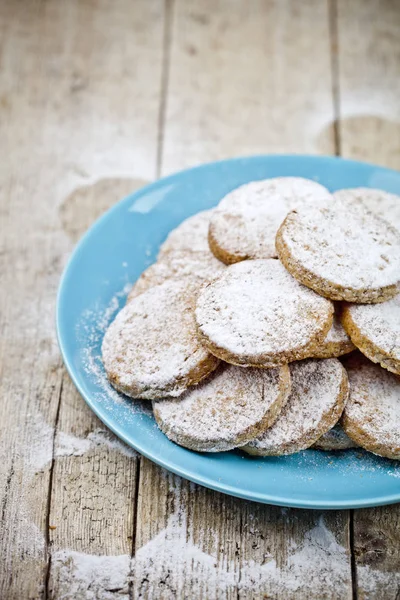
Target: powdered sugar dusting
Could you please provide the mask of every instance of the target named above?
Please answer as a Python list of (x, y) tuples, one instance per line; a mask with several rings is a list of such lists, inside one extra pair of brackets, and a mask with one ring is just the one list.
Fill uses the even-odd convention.
[(344, 376), (344, 370), (340, 362), (336, 359), (319, 360), (315, 359), (311, 359), (290, 364), (290, 369), (292, 381), (292, 390), (287, 402), (274, 425), (265, 431), (263, 435), (249, 444), (246, 448), (250, 452), (270, 454), (289, 454), (308, 447), (316, 441), (322, 434), (336, 423), (342, 412), (345, 400), (341, 395)]
[(81, 438), (62, 432), (58, 432), (56, 437), (55, 452), (55, 456), (59, 457), (68, 456), (82, 456), (94, 448), (99, 447), (106, 447), (112, 450), (116, 450), (126, 456), (131, 457), (137, 456), (136, 452), (105, 430), (99, 428), (89, 433), (86, 438)]
[(383, 303), (372, 305), (350, 305), (347, 309), (351, 319), (355, 325), (360, 331), (361, 335), (371, 342), (391, 358), (399, 361), (399, 369), (400, 367), (400, 294), (392, 299)]
[(346, 424), (352, 428), (368, 436), (368, 440), (400, 458), (400, 382), (399, 378), (376, 365), (361, 356), (356, 356), (346, 361), (346, 368), (348, 372), (350, 387), (350, 396), (344, 412)]
[(210, 252), (208, 244), (208, 231), (209, 223), (213, 210), (205, 210), (194, 215), (185, 220), (175, 229), (169, 234), (165, 242), (161, 245), (158, 257), (164, 259), (169, 252), (179, 252), (194, 251), (206, 253)]
[(332, 199), (331, 195), (326, 188), (313, 181), (301, 178), (289, 177), (284, 177), (252, 182), (235, 189), (222, 199), (220, 203), (211, 216), (210, 227), (210, 234), (222, 250), (235, 259), (230, 262), (247, 258), (272, 258), (277, 256), (275, 248), (275, 237), (277, 230), (289, 211), (300, 206)]
[(154, 286), (159, 285), (170, 279), (174, 279), (187, 280), (189, 284), (200, 285), (209, 281), (225, 269), (225, 265), (220, 261), (208, 250), (205, 252), (187, 250), (183, 251), (176, 251), (167, 253), (155, 263), (144, 271), (134, 285), (128, 297), (128, 302), (137, 296)]
[(222, 366), (203, 383), (187, 392), (178, 400), (165, 400), (153, 403), (155, 417), (157, 422), (166, 435), (178, 443), (197, 450), (218, 451), (228, 450), (255, 437), (263, 423), (270, 413), (274, 416), (286, 400), (289, 390), (289, 373), (288, 368), (262, 370), (258, 369), (245, 369), (227, 364)]
[(172, 280), (151, 288), (126, 305), (119, 313), (105, 334), (102, 345), (102, 355), (106, 371), (114, 386), (135, 398), (139, 397), (150, 399), (167, 396), (178, 396), (192, 383), (198, 383), (193, 377), (203, 369), (205, 375), (215, 369), (218, 363), (198, 341), (193, 313), (193, 290), (189, 290), (185, 282)]
[(247, 359), (250, 364), (265, 355), (274, 356), (305, 347), (326, 329), (333, 317), (333, 304), (297, 282), (277, 260), (266, 260), (246, 261), (232, 265), (225, 270), (221, 277), (205, 288), (198, 298), (196, 316), (199, 329), (202, 335), (218, 347), (229, 351), (245, 364)]
[(304, 206), (289, 214), (278, 232), (292, 260), (300, 265), (314, 275), (337, 286), (345, 287), (354, 290), (378, 290), (387, 286), (396, 285), (400, 280), (400, 233), (377, 216), (367, 211), (360, 202), (344, 203), (338, 201), (317, 205)]
[(59, 600), (95, 600), (99, 598), (103, 600), (129, 600), (129, 577), (131, 566), (131, 560), (128, 555), (110, 556), (98, 556), (67, 550), (61, 550), (52, 554), (51, 577), (51, 586), (57, 590)]
[(390, 223), (400, 231), (400, 196), (376, 189), (370, 188), (351, 188), (337, 191), (332, 196), (343, 202), (361, 201), (364, 206), (370, 211), (382, 217)]
[[(101, 343), (106, 330), (125, 300), (127, 294), (131, 288), (131, 283), (126, 283), (110, 300), (106, 306), (102, 305), (96, 306), (90, 310), (85, 310), (77, 326), (77, 337), (82, 346), (80, 351), (81, 361), (85, 372), (90, 381), (96, 385), (96, 390), (93, 394), (93, 398), (99, 403), (115, 418), (127, 422), (133, 421), (135, 416), (152, 414), (148, 403), (137, 400), (129, 400), (123, 395), (118, 392), (110, 385), (105, 372), (101, 356)], [(114, 409), (122, 405), (126, 409), (122, 412)]]

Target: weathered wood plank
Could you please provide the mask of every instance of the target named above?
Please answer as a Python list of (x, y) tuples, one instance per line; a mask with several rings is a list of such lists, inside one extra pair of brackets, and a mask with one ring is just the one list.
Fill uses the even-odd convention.
[(340, 122), (339, 126), (343, 156), (356, 158), (373, 162), (397, 169), (400, 164), (400, 42), (400, 4), (395, 0), (358, 0), (351, 2), (344, 0), (338, 0), (338, 49), (340, 108)]
[[(332, 84), (330, 73), (329, 27), (327, 5), (313, 1), (277, 3), (271, 2), (234, 3), (221, 0), (217, 2), (176, 2), (174, 7), (170, 70), (167, 89), (165, 130), (163, 134), (162, 174), (197, 163), (232, 155), (261, 152), (296, 151), (334, 153), (333, 133), (320, 135), (333, 119)], [(134, 558), (132, 566), (133, 596), (144, 598), (263, 598), (351, 598), (351, 583), (347, 512), (325, 513), (282, 509), (249, 503), (204, 489), (165, 472), (142, 458)]]
[(162, 167), (163, 174), (196, 164), (235, 155), (281, 152), (332, 153), (333, 134), (320, 135), (333, 116), (332, 103), (328, 13), (326, 3), (312, 0), (304, 2), (276, 2), (269, 0), (257, 0), (233, 3), (228, 0), (176, 2), (171, 53)]
[[(373, 162), (400, 170), (400, 5), (397, 1), (385, 0), (378, 2), (373, 0), (349, 2), (339, 0), (337, 9), (338, 25), (339, 103), (341, 148), (344, 156)], [(398, 599), (400, 594), (400, 505), (354, 511), (354, 554), (357, 596), (362, 600), (366, 599), (393, 600)]]
[[(39, 598), (46, 595), (48, 525), (57, 524), (51, 536), (56, 547), (114, 554), (130, 553), (134, 513), (136, 461), (110, 442), (78, 398), (62, 368), (54, 332), (54, 302), (61, 269), (77, 237), (97, 215), (115, 200), (115, 190), (127, 192), (137, 180), (152, 179), (156, 173), (156, 146), (162, 58), (163, 5), (161, 0), (79, 2), (0, 2), (1, 73), (0, 84), (0, 133), (3, 152), (0, 166), (1, 256), (0, 340), (2, 417), (0, 424), (0, 505), (3, 513), (0, 528), (0, 598)], [(65, 436), (76, 435), (82, 456), (58, 456), (52, 473), (53, 444), (57, 414), (60, 422), (54, 446), (68, 455)], [(50, 477), (55, 485), (50, 522), (48, 512)], [(100, 180), (112, 178), (114, 193), (110, 194)], [(55, 581), (51, 591), (56, 598), (61, 597)]]

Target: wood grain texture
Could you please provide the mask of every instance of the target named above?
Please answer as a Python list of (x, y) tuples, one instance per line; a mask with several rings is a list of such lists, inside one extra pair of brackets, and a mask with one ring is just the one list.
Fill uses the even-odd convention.
[[(199, 3), (178, 1), (172, 7), (169, 71), (165, 109), (161, 170), (163, 174), (197, 163), (247, 153), (283, 151), (334, 152), (333, 134), (320, 136), (325, 126), (333, 120), (332, 84), (330, 70), (329, 28), (327, 7), (323, 3), (269, 2), (235, 3), (224, 1)], [(288, 510), (249, 503), (201, 488), (161, 470), (146, 459), (142, 459), (140, 475), (132, 590), (134, 598), (275, 598), (279, 599), (304, 598), (351, 598), (351, 583), (347, 512), (323, 513), (310, 511)], [(312, 41), (310, 37), (310, 21), (313, 25)], [(313, 63), (313, 76), (308, 67)]]
[(333, 118), (328, 12), (326, 3), (310, 0), (299, 2), (276, 2), (269, 0), (253, 0), (249, 2), (232, 2), (228, 0), (205, 0), (198, 2), (192, 1), (178, 1), (174, 4), (165, 128), (163, 136), (162, 169), (163, 174), (200, 163), (231, 156), (270, 152), (332, 153), (333, 132), (321, 135)]
[(398, 0), (358, 0), (351, 2), (344, 0), (338, 0), (337, 12), (338, 26), (338, 52), (340, 107), (340, 136), (343, 156), (356, 158), (398, 169), (400, 162), (400, 8)]
[[(54, 330), (54, 303), (61, 270), (77, 238), (99, 213), (116, 201), (115, 193), (126, 191), (155, 176), (162, 54), (163, 2), (158, 0), (79, 2), (27, 2), (0, 2), (1, 69), (0, 88), (0, 131), (3, 152), (0, 166), (1, 254), (2, 285), (0, 331), (2, 420), (1, 425), (0, 503), (3, 515), (0, 527), (0, 597), (4, 599), (41, 598), (47, 595), (48, 557), (48, 527), (53, 517), (57, 528), (51, 531), (55, 550), (59, 547), (114, 554), (130, 552), (134, 513), (136, 460), (109, 443), (69, 382), (61, 363)], [(61, 435), (77, 436), (79, 446), (88, 448), (81, 456), (61, 456), (55, 459), (53, 475), (53, 443), (58, 451)], [(62, 596), (53, 577), (52, 597)], [(100, 181), (111, 179), (114, 192)], [(49, 521), (50, 486), (52, 510)], [(60, 421), (55, 437), (58, 410)], [(108, 492), (105, 500), (99, 491)], [(57, 581), (65, 586), (65, 577)]]
[[(400, 5), (397, 1), (358, 0), (354, 2), (339, 0), (337, 7), (338, 59), (339, 122), (340, 144), (343, 156), (373, 162), (400, 170)], [(400, 596), (400, 509), (399, 505), (354, 511), (353, 522), (353, 539), (355, 586), (356, 595), (361, 600), (397, 600)]]

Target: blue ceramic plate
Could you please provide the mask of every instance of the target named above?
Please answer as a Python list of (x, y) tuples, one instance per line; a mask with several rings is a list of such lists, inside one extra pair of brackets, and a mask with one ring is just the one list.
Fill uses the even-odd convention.
[(60, 348), (69, 373), (84, 399), (101, 420), (125, 442), (158, 464), (184, 477), (207, 487), (232, 495), (256, 501), (285, 506), (332, 509), (381, 505), (400, 501), (400, 464), (359, 451), (331, 453), (309, 450), (288, 457), (266, 458), (252, 458), (237, 451), (215, 454), (200, 454), (182, 448), (169, 441), (157, 428), (146, 403), (130, 400), (116, 392), (108, 385), (100, 359), (101, 342), (106, 327), (123, 305), (129, 288), (145, 268), (155, 260), (158, 249), (170, 230), (190, 215), (216, 205), (225, 194), (234, 188), (249, 181), (278, 176), (300, 176), (316, 180), (333, 191), (340, 188), (362, 186), (379, 188), (400, 194), (400, 173), (367, 164), (330, 157), (294, 156), (259, 156), (213, 163), (182, 172), (154, 183), (119, 202), (92, 226), (75, 249), (63, 276), (58, 295), (57, 325)]

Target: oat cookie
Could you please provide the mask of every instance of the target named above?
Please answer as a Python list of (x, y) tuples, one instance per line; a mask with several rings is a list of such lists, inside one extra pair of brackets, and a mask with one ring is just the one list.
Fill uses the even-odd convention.
[(158, 259), (163, 258), (168, 254), (172, 252), (192, 251), (199, 252), (209, 252), (208, 239), (208, 230), (210, 218), (213, 212), (213, 208), (198, 213), (184, 220), (179, 226), (169, 233), (168, 237), (161, 246), (158, 255)]
[(355, 448), (359, 447), (354, 441), (350, 439), (344, 431), (339, 423), (324, 434), (316, 441), (312, 447), (316, 449), (327, 451), (337, 451)]
[(349, 203), (336, 202), (315, 206), (304, 206), (289, 213), (279, 230), (276, 239), (276, 246), (280, 259), (291, 274), (302, 283), (313, 289), (320, 294), (333, 300), (343, 300), (360, 303), (374, 303), (386, 301), (397, 294), (400, 280), (400, 233), (379, 217), (368, 211), (359, 202)]
[(133, 300), (122, 309), (106, 332), (102, 346), (102, 355), (107, 376), (114, 387), (127, 395), (135, 398), (154, 399), (169, 396), (175, 397), (180, 395), (190, 386), (196, 384), (216, 368), (219, 361), (200, 344), (197, 337), (193, 311), (193, 291), (183, 282), (172, 280), (150, 289)]
[(342, 425), (344, 430), (349, 437), (363, 448), (380, 456), (400, 460), (400, 379), (395, 375), (374, 364), (360, 354), (348, 358), (345, 363), (349, 378), (350, 390), (349, 398), (342, 417)]
[(289, 364), (292, 384), (290, 396), (274, 424), (259, 437), (242, 448), (250, 454), (266, 456), (272, 456), (292, 454), (307, 448), (314, 444), (319, 438), (336, 424), (343, 410), (348, 394), (348, 381), (345, 369), (337, 359), (309, 359)]
[(327, 189), (315, 182), (307, 179), (292, 177), (282, 177), (259, 181), (255, 181), (235, 189), (222, 199), (218, 206), (213, 212), (210, 219), (209, 236), (210, 248), (216, 257), (227, 264), (238, 262), (245, 259), (266, 258), (272, 258), (277, 257), (275, 246), (275, 238), (277, 230), (289, 211), (304, 204), (317, 203), (323, 200), (333, 200)]
[(351, 188), (337, 191), (332, 195), (341, 201), (347, 202), (356, 200), (362, 202), (367, 209), (385, 219), (400, 231), (400, 196), (377, 189), (369, 188)]
[(192, 450), (212, 452), (226, 451), (248, 442), (275, 421), (288, 397), (290, 390), (290, 377), (288, 365), (273, 369), (264, 370), (256, 369), (245, 369), (226, 364), (222, 364), (214, 373), (198, 386), (189, 390), (178, 400), (163, 400), (153, 402), (154, 415), (161, 430), (173, 441)]
[(269, 368), (305, 357), (311, 345), (321, 343), (332, 325), (334, 304), (298, 283), (284, 268), (279, 261), (272, 259), (246, 261), (227, 267), (221, 276), (203, 288), (197, 300), (196, 317), (199, 336), (206, 347), (214, 354), (227, 362), (238, 365), (264, 367)]
[(181, 250), (168, 253), (152, 265), (145, 270), (134, 284), (127, 298), (128, 303), (134, 298), (153, 286), (158, 285), (169, 279), (185, 279), (189, 284), (200, 285), (211, 280), (227, 267), (221, 261), (217, 260), (209, 250), (205, 252), (186, 250)]
[(349, 304), (344, 306), (342, 313), (342, 321), (345, 328), (355, 345), (371, 360), (376, 363), (380, 363), (383, 368), (400, 375), (400, 294), (396, 297), (384, 303), (376, 305), (361, 305)]
[(327, 335), (321, 343), (313, 346), (310, 350), (309, 357), (318, 358), (332, 358), (341, 356), (351, 352), (356, 348), (341, 324), (339, 316), (335, 313), (332, 326)]

